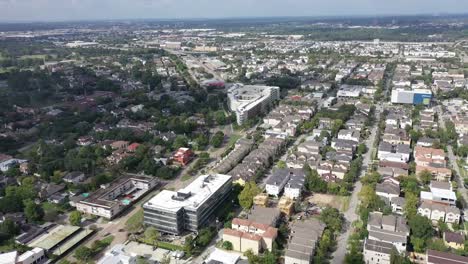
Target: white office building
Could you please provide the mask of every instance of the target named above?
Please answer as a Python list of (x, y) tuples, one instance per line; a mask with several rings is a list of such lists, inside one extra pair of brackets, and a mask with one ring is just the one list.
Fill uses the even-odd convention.
[(228, 175), (218, 174), (200, 176), (185, 188), (178, 191), (163, 190), (143, 205), (144, 213), (144, 224), (153, 226), (161, 232), (173, 234), (180, 234), (182, 231), (187, 230), (195, 232), (201, 227), (206, 226), (213, 214), (225, 201), (229, 196), (232, 186), (232, 177)]

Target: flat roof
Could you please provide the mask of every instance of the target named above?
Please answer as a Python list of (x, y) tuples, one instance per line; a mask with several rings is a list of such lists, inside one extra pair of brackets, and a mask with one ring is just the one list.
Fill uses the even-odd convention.
[(42, 248), (46, 250), (50, 250), (73, 234), (81, 228), (76, 226), (62, 225), (60, 225), (49, 231), (45, 234), (35, 239), (35, 240), (28, 244), (29, 247), (37, 247)]
[(209, 175), (203, 175), (194, 180), (190, 185), (176, 192), (176, 191), (163, 190), (144, 204), (144, 208), (155, 208), (175, 212), (182, 208), (190, 208), (195, 210), (214, 194), (219, 189), (226, 183), (231, 180), (232, 176), (221, 174), (213, 174)]

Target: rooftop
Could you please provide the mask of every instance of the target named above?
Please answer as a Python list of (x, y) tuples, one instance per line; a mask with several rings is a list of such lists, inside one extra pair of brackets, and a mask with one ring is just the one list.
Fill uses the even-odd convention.
[(144, 204), (144, 207), (163, 209), (169, 211), (177, 211), (181, 208), (191, 208), (195, 210), (207, 200), (220, 188), (226, 183), (231, 180), (231, 176), (220, 174), (213, 174), (211, 175), (203, 175), (194, 180), (190, 185), (176, 192), (175, 191), (163, 190)]

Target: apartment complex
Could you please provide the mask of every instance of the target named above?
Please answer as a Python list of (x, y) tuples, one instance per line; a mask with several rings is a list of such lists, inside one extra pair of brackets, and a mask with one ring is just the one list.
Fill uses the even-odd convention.
[(248, 119), (256, 116), (261, 113), (266, 111), (272, 104), (276, 100), (280, 99), (280, 87), (269, 86), (247, 85), (236, 84), (228, 90), (228, 96), (229, 106), (231, 110), (236, 113), (237, 121), (238, 124), (241, 125)]
[(161, 232), (173, 234), (180, 234), (183, 230), (196, 231), (202, 226), (206, 225), (215, 211), (227, 198), (231, 192), (232, 182), (232, 177), (228, 175), (217, 174), (211, 175), (203, 175), (194, 180), (190, 185), (178, 191), (163, 190), (143, 205), (144, 213), (144, 224), (153, 226)]
[(76, 207), (78, 211), (88, 214), (100, 216), (108, 219), (112, 219), (127, 207), (151, 190), (157, 185), (157, 179), (153, 177), (131, 174), (122, 177), (107, 185), (102, 185), (100, 189), (85, 199), (77, 203)]

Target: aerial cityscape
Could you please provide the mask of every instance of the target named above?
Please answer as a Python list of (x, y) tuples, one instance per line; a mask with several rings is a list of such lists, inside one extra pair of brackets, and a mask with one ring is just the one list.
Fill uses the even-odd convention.
[(350, 264), (455, 264), (468, 263), (468, 14), (468, 4), (450, 0), (421, 7), (426, 1), (375, 1), (273, 1), (261, 12), (267, 1), (179, 1), (95, 1), (20, 0), (0, 2), (0, 264), (85, 264), (277, 264), (341, 263)]

